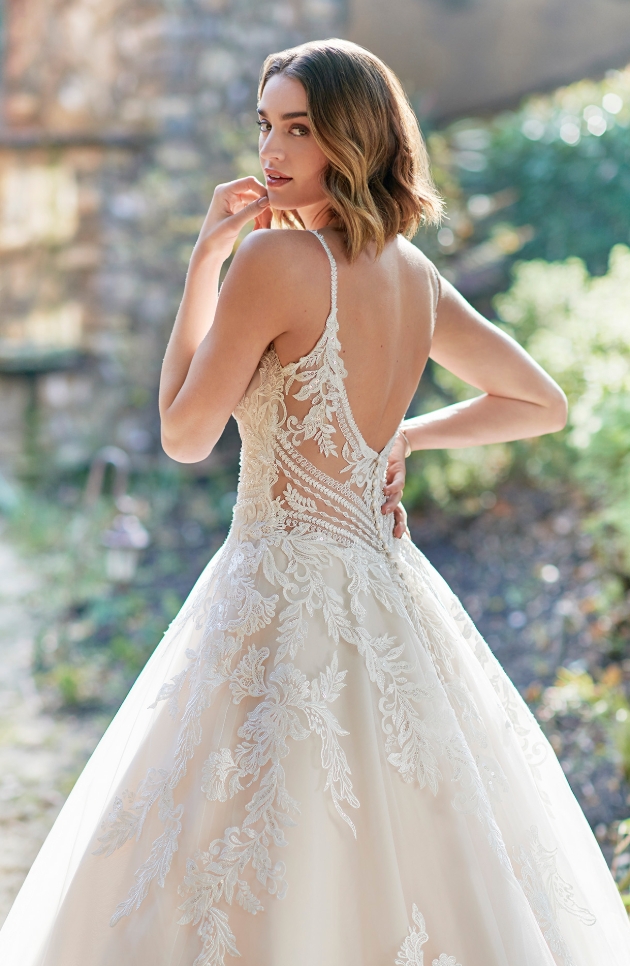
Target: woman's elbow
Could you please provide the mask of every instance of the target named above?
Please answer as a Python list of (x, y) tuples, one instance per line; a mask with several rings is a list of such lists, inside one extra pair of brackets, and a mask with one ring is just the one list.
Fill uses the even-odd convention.
[(206, 458), (210, 453), (213, 447), (206, 445), (202, 446), (197, 442), (187, 438), (185, 434), (170, 432), (163, 425), (161, 431), (161, 441), (162, 447), (167, 456), (176, 461), (182, 463), (193, 463), (200, 462)]
[(566, 425), (568, 417), (568, 403), (566, 395), (562, 389), (556, 384), (552, 393), (547, 407), (549, 423), (549, 427), (545, 432), (557, 432), (563, 429)]

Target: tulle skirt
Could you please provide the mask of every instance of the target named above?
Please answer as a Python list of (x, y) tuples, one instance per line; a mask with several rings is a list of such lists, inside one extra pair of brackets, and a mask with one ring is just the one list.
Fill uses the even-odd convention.
[(65, 804), (0, 933), (1, 966), (226, 966), (237, 958), (251, 966), (629, 966), (630, 926), (610, 872), (550, 746), (526, 706), (448, 586), (407, 536), (385, 552), (316, 535), (292, 533), (243, 543), (232, 532), (209, 564), (113, 720)]

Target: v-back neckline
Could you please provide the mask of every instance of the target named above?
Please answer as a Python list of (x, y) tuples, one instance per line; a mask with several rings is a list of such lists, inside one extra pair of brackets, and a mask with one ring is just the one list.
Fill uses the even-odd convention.
[(332, 348), (338, 365), (339, 389), (341, 400), (349, 426), (364, 455), (368, 456), (375, 460), (382, 458), (392, 446), (404, 418), (400, 421), (393, 434), (380, 451), (373, 449), (367, 442), (357, 424), (347, 393), (345, 382), (347, 371), (338, 350), (339, 342), (338, 338), (337, 299), (338, 286), (337, 263), (327, 241), (317, 229), (308, 229), (320, 242), (329, 260), (331, 275), (331, 307), (321, 334), (311, 349), (297, 360), (282, 365), (273, 341), (269, 347), (284, 378), (288, 374), (293, 375), (306, 365), (312, 356), (321, 353), (328, 338), (333, 334), (338, 344)]

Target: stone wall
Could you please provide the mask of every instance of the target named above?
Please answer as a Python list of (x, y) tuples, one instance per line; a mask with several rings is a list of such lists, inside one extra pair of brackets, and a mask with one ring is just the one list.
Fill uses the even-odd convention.
[(464, 115), (497, 110), (515, 104), (527, 93), (549, 90), (588, 76), (601, 76), (607, 68), (623, 68), (630, 60), (630, 5), (624, 0), (397, 0), (392, 4), (381, 0), (349, 0), (347, 35), (354, 41), (370, 48), (398, 73), (421, 116), (441, 121)]
[(256, 152), (255, 93), (260, 64), (269, 52), (316, 37), (339, 35), (344, 29), (344, 0), (5, 0), (5, 35), (0, 142), (0, 459), (5, 470), (36, 473), (83, 466), (97, 447), (113, 441), (135, 454), (136, 463), (151, 462), (159, 451), (156, 392), (160, 361), (181, 294), (188, 259), (216, 182), (259, 171)]

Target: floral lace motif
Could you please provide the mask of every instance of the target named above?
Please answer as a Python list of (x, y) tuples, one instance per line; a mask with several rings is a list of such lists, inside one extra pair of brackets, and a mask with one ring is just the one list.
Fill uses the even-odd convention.
[[(505, 776), (491, 753), (481, 714), (459, 668), (453, 634), (446, 631), (460, 616), (446, 613), (423, 574), (421, 554), (406, 540), (393, 542), (391, 517), (381, 514), (386, 464), (395, 436), (379, 454), (366, 445), (356, 425), (345, 391), (346, 370), (339, 354), (335, 262), (323, 238), (317, 232), (331, 263), (331, 309), (324, 331), (310, 354), (282, 368), (272, 346), (262, 357), (257, 373), (235, 412), (243, 442), (238, 493), (230, 534), (169, 630), (173, 640), (192, 626), (198, 643), (186, 651), (187, 664), (161, 687), (152, 707), (156, 715), (166, 712), (178, 723), (174, 745), (158, 767), (151, 767), (135, 792), (119, 793), (104, 821), (94, 854), (107, 856), (142, 836), (150, 814), (160, 827), (127, 895), (112, 914), (111, 925), (139, 908), (153, 885), (165, 884), (187, 820), (176, 790), (202, 740), (202, 715), (217, 699), (243, 711), (236, 746), (209, 747), (201, 773), (200, 794), (215, 802), (242, 801), (242, 821), (188, 857), (180, 892), (179, 923), (196, 926), (201, 948), (193, 966), (225, 966), (225, 955), (240, 956), (227, 913), (234, 901), (253, 916), (264, 910), (263, 893), (281, 899), (288, 887), (279, 851), (288, 845), (286, 831), (295, 825), (301, 808), (287, 786), (283, 762), (293, 744), (319, 738), (326, 790), (340, 820), (357, 836), (349, 810), (359, 808), (343, 740), (348, 734), (332, 710), (347, 682), (336, 650), (316, 676), (307, 675), (297, 666), (315, 620), (326, 630), (318, 635), (335, 647), (342, 641), (359, 653), (378, 702), (386, 759), (402, 780), (434, 795), (447, 782), (453, 808), (479, 821), (506, 876), (514, 874), (492, 806), (509, 790)], [(414, 928), (402, 945), (396, 965), (423, 964), (424, 921), (414, 905)], [(368, 605), (375, 603), (398, 619), (399, 635), (369, 632)], [(431, 966), (458, 966), (454, 957), (441, 954)], [(413, 647), (422, 649), (428, 660), (414, 655)], [(533, 877), (524, 874), (526, 892)]]
[[(226, 915), (215, 907), (222, 898), (230, 905), (235, 899), (247, 911), (254, 914), (265, 908), (242, 874), (249, 865), (256, 871), (256, 878), (269, 894), (282, 898), (286, 892), (285, 867), (281, 861), (273, 862), (268, 850), (271, 845), (283, 847), (288, 844), (282, 828), (296, 825), (291, 816), (299, 811), (298, 803), (287, 792), (281, 760), (290, 752), (286, 739), (303, 740), (315, 731), (322, 739), (322, 763), (327, 772), (326, 790), (330, 788), (335, 808), (356, 834), (355, 826), (339, 804), (342, 800), (357, 808), (359, 803), (352, 791), (347, 760), (337, 738), (346, 734), (328, 707), (339, 695), (346, 672), (338, 672), (337, 653), (319, 679), (310, 681), (292, 665), (279, 664), (265, 679), (264, 661), (269, 655), (268, 649), (251, 647), (230, 676), (229, 685), (236, 705), (247, 695), (262, 698), (237, 733), (243, 740), (234, 753), (227, 747), (211, 753), (204, 766), (202, 790), (209, 800), (225, 801), (258, 779), (263, 768), (268, 766), (256, 792), (244, 808), (248, 814), (241, 827), (228, 827), (222, 837), (211, 842), (206, 852), (198, 852), (187, 864), (187, 874), (179, 892), (185, 899), (179, 924), (196, 924), (204, 945), (195, 966), (212, 966), (223, 963), (224, 951), (239, 955)], [(305, 725), (298, 712), (304, 712)]]
[(593, 925), (596, 920), (594, 915), (588, 910), (579, 906), (575, 900), (573, 887), (559, 875), (556, 865), (556, 850), (546, 850), (540, 842), (538, 829), (533, 825), (529, 830), (526, 842), (515, 850), (515, 860), (520, 868), (520, 879), (522, 886), (551, 951), (556, 955), (563, 966), (574, 966), (574, 962), (562, 935), (558, 921), (558, 911), (562, 910), (574, 916), (585, 925)]
[(382, 489), (387, 461), (397, 430), (380, 454), (370, 448), (357, 427), (344, 386), (347, 374), (340, 352), (337, 313), (337, 266), (327, 243), (318, 232), (313, 232), (324, 247), (331, 268), (331, 309), (321, 336), (311, 351), (296, 362), (281, 367), (273, 344), (262, 357), (257, 384), (250, 388), (235, 411), (242, 437), (241, 474), (233, 526), (242, 539), (254, 539), (275, 530), (325, 534), (346, 545), (362, 544), (382, 552), (384, 544), (392, 548), (391, 522), (379, 511), (384, 498)]
[[(424, 966), (424, 953), (421, 948), (429, 939), (426, 929), (425, 921), (415, 902), (412, 906), (412, 918), (417, 928), (409, 927), (409, 934), (404, 940), (398, 952), (398, 957), (395, 961), (395, 966)], [(462, 966), (456, 962), (456, 957), (441, 953), (438, 958), (432, 960), (432, 966)]]

